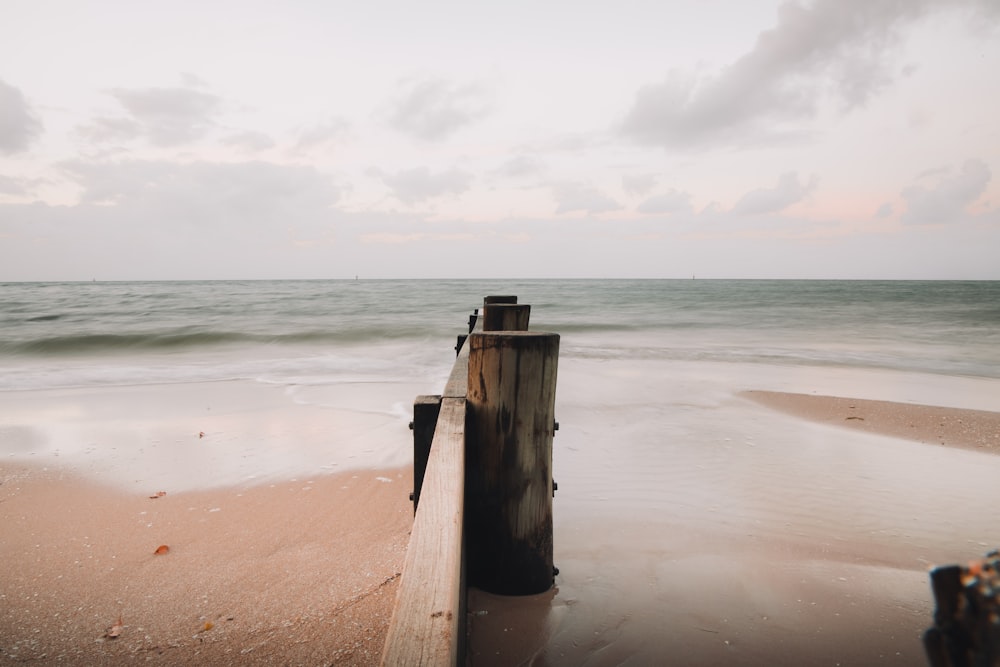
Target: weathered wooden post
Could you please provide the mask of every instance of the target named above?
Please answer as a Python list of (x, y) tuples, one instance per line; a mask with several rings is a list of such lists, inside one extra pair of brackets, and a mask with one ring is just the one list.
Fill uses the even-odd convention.
[(470, 334), (466, 426), (465, 520), (468, 582), (488, 592), (510, 595), (532, 594), (547, 591), (553, 585), (552, 446), (554, 431), (554, 406), (558, 359), (559, 335), (554, 333), (505, 331)]
[(495, 303), (484, 305), (482, 327), (483, 332), (492, 331), (527, 331), (530, 317), (530, 305), (522, 304)]
[(420, 492), (422, 486), (442, 399), (441, 395), (422, 395), (415, 398), (413, 409), (413, 421), (409, 423), (413, 434), (413, 491), (410, 495), (410, 499), (413, 503), (415, 514), (419, 501)]
[(988, 553), (982, 560), (971, 562), (967, 566), (951, 565), (934, 568), (930, 573), (931, 585), (935, 600), (934, 625), (923, 634), (923, 641), (930, 667), (993, 667), (1000, 664), (1000, 550)]
[(490, 295), (484, 297), (484, 306), (492, 304), (518, 304), (518, 297), (515, 295)]

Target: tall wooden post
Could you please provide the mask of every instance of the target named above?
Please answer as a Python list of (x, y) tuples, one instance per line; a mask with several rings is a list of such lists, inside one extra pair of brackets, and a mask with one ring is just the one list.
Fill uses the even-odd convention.
[(530, 317), (530, 305), (524, 304), (507, 304), (489, 304), (484, 306), (482, 330), (485, 332), (490, 331), (527, 331)]
[(467, 397), (465, 527), (469, 584), (493, 593), (511, 595), (532, 594), (547, 591), (553, 585), (552, 446), (554, 431), (554, 406), (558, 359), (559, 334), (536, 332), (485, 332), (470, 334)]
[(410, 496), (416, 513), (424, 477), (441, 405), (442, 397), (438, 395), (422, 395), (415, 398), (413, 409), (413, 420), (410, 424), (413, 435), (413, 469), (414, 481), (413, 491)]

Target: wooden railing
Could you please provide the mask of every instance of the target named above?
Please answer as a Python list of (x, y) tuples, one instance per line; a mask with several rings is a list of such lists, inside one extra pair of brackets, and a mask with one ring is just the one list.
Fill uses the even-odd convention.
[(516, 305), (516, 297), (485, 297), (482, 321), (470, 317), (469, 338), (459, 337), (458, 355), (441, 397), (418, 396), (414, 406), (414, 521), (399, 590), (382, 657), (382, 665), (457, 665), (464, 662), (467, 552), (471, 583), (497, 594), (538, 593), (553, 585), (551, 449), (555, 426), (553, 415), (559, 335), (527, 331), (529, 307)]

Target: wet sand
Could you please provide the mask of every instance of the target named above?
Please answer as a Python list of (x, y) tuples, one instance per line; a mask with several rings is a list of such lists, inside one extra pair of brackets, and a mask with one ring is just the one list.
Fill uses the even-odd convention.
[[(606, 362), (568, 358), (560, 361), (554, 467), (559, 489), (555, 502), (556, 588), (542, 596), (512, 600), (472, 590), (469, 601), (472, 665), (924, 665), (919, 636), (932, 620), (928, 567), (975, 558), (1000, 544), (1000, 528), (977, 508), (1000, 505), (1000, 456), (994, 456), (996, 382), (864, 373), (641, 361)], [(410, 471), (395, 464), (410, 448), (405, 414), (385, 413), (383, 387), (280, 388), (241, 383), (10, 393), (0, 407), (0, 441), (7, 448), (0, 464), (0, 663), (75, 664), (373, 664), (380, 654), (411, 525)], [(902, 404), (916, 401), (980, 410), (932, 412)], [(402, 402), (426, 390), (402, 386)], [(866, 400), (821, 398), (838, 392)], [(117, 638), (105, 636), (122, 618)]]
[[(876, 372), (856, 374), (810, 369), (778, 369), (623, 362), (609, 365), (573, 360), (560, 365), (560, 429), (554, 445), (555, 475), (560, 487), (554, 502), (556, 585), (552, 592), (528, 598), (504, 598), (473, 590), (469, 599), (472, 665), (796, 665), (927, 665), (919, 638), (932, 621), (933, 606), (927, 575), (929, 567), (977, 558), (1000, 545), (1000, 528), (979, 509), (1000, 503), (1000, 456), (996, 456), (998, 412), (908, 406), (903, 395), (941, 396), (945, 404), (960, 400), (964, 389), (989, 405), (980, 390), (988, 382)], [(868, 400), (824, 398), (820, 395), (851, 387)], [(762, 387), (773, 393), (742, 393)]]
[(14, 463), (0, 464), (0, 643), (0, 663), (99, 665), (143, 663), (171, 665), (324, 664), (373, 664), (381, 652), (408, 539), (413, 509), (407, 498), (412, 476), (410, 469), (363, 470), (246, 487), (182, 492), (151, 487), (144, 493), (129, 493), (92, 483), (73, 474)]

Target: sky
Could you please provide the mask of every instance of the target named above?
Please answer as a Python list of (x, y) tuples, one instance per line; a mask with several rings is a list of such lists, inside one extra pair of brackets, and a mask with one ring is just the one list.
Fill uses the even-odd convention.
[(1000, 279), (1000, 0), (756, 0), (476, 1), (190, 0), (0, 0), (0, 281), (337, 278), (691, 278)]

